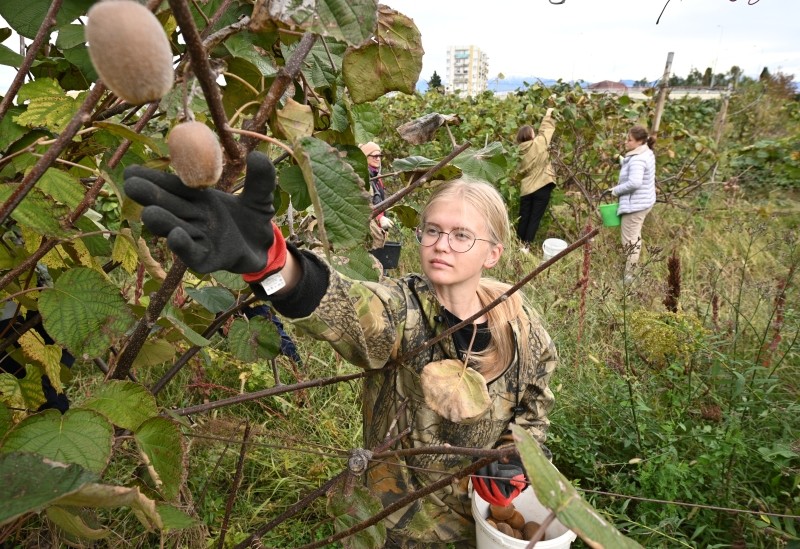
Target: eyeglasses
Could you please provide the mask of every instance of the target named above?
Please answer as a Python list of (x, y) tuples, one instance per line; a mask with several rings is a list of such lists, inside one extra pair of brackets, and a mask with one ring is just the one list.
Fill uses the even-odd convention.
[(450, 247), (454, 252), (461, 253), (465, 253), (472, 249), (476, 241), (480, 241), (493, 242), (490, 240), (477, 238), (473, 233), (466, 229), (455, 229), (450, 232), (441, 231), (428, 223), (416, 229), (416, 236), (420, 245), (427, 247), (435, 245), (443, 234), (448, 236), (448, 242)]
[(368, 155), (369, 158), (381, 158), (383, 155), (380, 153), (376, 153)]

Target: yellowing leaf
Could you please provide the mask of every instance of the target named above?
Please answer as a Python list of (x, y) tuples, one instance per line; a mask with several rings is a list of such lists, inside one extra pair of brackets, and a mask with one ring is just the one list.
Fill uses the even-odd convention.
[(438, 414), (453, 422), (462, 423), (473, 421), (482, 415), (489, 409), (490, 403), (486, 382), (482, 375), (473, 369), (465, 366), (459, 361), (454, 359), (447, 359), (426, 364), (421, 375), (421, 383), (426, 404)]
[(310, 106), (301, 104), (288, 97), (285, 107), (277, 111), (277, 123), (278, 127), (289, 140), (293, 141), (302, 137), (312, 136), (314, 126), (314, 117)]
[(18, 341), (25, 356), (32, 360), (41, 363), (53, 386), (58, 393), (63, 392), (60, 376), (62, 351), (60, 347), (56, 345), (46, 345), (40, 335), (32, 330), (28, 330)]
[(85, 540), (94, 540), (103, 539), (107, 537), (111, 534), (110, 530), (103, 528), (91, 528), (82, 517), (78, 514), (58, 506), (51, 506), (46, 509), (47, 517), (63, 530), (68, 533)]
[(138, 259), (137, 250), (133, 242), (130, 229), (125, 228), (115, 240), (112, 252), (112, 260), (119, 262), (125, 271), (132, 274), (136, 269), (138, 265)]

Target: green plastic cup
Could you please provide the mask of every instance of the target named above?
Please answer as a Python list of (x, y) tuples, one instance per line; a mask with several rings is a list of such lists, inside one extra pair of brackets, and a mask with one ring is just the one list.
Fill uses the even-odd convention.
[(621, 223), (621, 217), (617, 214), (619, 203), (613, 203), (611, 204), (604, 204), (599, 206), (599, 209), (602, 220), (603, 226), (610, 227), (619, 226)]

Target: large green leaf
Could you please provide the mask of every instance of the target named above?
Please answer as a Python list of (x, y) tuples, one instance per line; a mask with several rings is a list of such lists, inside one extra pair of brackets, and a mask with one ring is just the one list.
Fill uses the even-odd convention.
[(301, 211), (311, 206), (311, 200), (307, 186), (301, 168), (296, 165), (289, 165), (280, 170), (278, 177), (281, 188), (291, 196), (291, 203), (295, 209)]
[(56, 46), (60, 49), (65, 58), (73, 65), (77, 68), (85, 80), (85, 87), (88, 88), (90, 84), (99, 78), (90, 57), (85, 38), (83, 25), (76, 24), (61, 26), (56, 42)]
[(27, 110), (15, 118), (16, 123), (32, 128), (44, 127), (56, 133), (61, 132), (75, 115), (83, 101), (80, 96), (76, 98), (69, 96), (56, 80), (48, 78), (40, 78), (22, 85), (18, 94), (18, 101), (27, 103)]
[[(382, 510), (382, 506), (380, 500), (370, 493), (366, 487), (357, 484), (352, 490), (352, 494), (346, 494), (340, 486), (336, 486), (328, 492), (327, 512), (334, 520), (334, 527), (337, 532), (346, 530), (357, 524), (370, 518)], [(369, 549), (377, 547), (383, 547), (386, 540), (386, 531), (384, 523), (380, 522), (342, 540), (343, 546), (347, 549)]]
[(134, 319), (116, 287), (99, 272), (86, 268), (78, 267), (65, 272), (56, 281), (54, 287), (43, 291), (39, 303), (45, 329), (57, 342), (67, 347), (73, 355), (90, 358), (104, 356), (108, 353), (108, 349), (115, 345), (133, 325)]
[[(356, 247), (347, 251), (345, 255), (336, 255), (332, 257), (332, 266), (340, 273), (351, 278), (359, 280), (377, 281), (379, 278), (379, 272), (376, 268), (376, 264), (376, 258), (372, 255), (363, 247)], [(381, 268), (378, 264), (377, 268)]]
[(511, 429), (526, 470), (536, 472), (529, 476), (534, 491), (539, 501), (546, 507), (554, 512), (560, 522), (575, 532), (592, 548), (627, 549), (642, 548), (639, 544), (623, 535), (595, 509), (585, 501), (571, 484), (545, 456), (539, 445), (527, 431), (520, 426), (511, 424)]
[[(317, 40), (304, 61), (302, 71), (311, 86), (318, 90), (335, 86), (337, 79), (341, 72), (342, 60), (347, 47), (344, 43), (335, 41), (331, 39)], [(297, 42), (290, 45), (282, 45), (281, 47), (284, 58), (289, 59), (297, 46)]]
[(24, 111), (24, 107), (11, 107), (0, 121), (0, 152), (5, 151), (8, 147), (26, 134), (29, 130), (21, 125), (14, 122), (15, 118)]
[(379, 8), (379, 17), (377, 31), (374, 40), (360, 47), (348, 49), (343, 60), (343, 76), (354, 103), (364, 103), (378, 98), (390, 91), (399, 91), (413, 95), (422, 67), (422, 57), (424, 52), (419, 31), (411, 19), (382, 4)]
[(470, 148), (463, 152), (453, 160), (453, 164), (458, 167), (465, 173), (475, 178), (491, 182), (496, 182), (506, 174), (507, 161), (505, 155), (505, 151), (501, 143), (497, 142), (493, 142), (478, 150)]
[(183, 511), (165, 503), (157, 503), (157, 510), (162, 520), (164, 530), (167, 531), (189, 528), (197, 524), (196, 520), (188, 515)]
[(351, 122), (355, 139), (357, 143), (365, 143), (374, 140), (380, 133), (383, 125), (381, 113), (375, 105), (365, 103), (352, 106), (349, 110)]
[(110, 133), (127, 140), (144, 144), (155, 153), (164, 156), (168, 155), (168, 151), (165, 140), (156, 140), (148, 136), (134, 131), (127, 126), (117, 123), (105, 121), (95, 121), (93, 125), (106, 130)]
[(248, 38), (254, 35), (247, 33), (241, 33), (232, 36), (224, 42), (224, 46), (232, 56), (242, 59), (250, 63), (257, 68), (261, 75), (265, 77), (274, 76), (277, 72), (277, 68), (268, 56), (263, 55), (254, 47), (251, 39)]
[(98, 476), (76, 464), (67, 464), (55, 462), (37, 455), (26, 453), (11, 452), (0, 454), (0, 490), (3, 494), (0, 498), (0, 526), (26, 513), (39, 511), (61, 497), (75, 492), (85, 485), (96, 481)]
[(292, 2), (281, 2), (259, 1), (254, 8), (251, 26), (256, 29), (265, 29), (275, 24), (293, 29), (313, 32), (322, 36), (343, 40), (350, 44), (359, 45), (368, 40), (373, 33), (377, 17), (375, 0), (303, 0)]
[(206, 309), (212, 313), (220, 313), (229, 309), (235, 304), (236, 300), (229, 290), (223, 287), (215, 286), (205, 286), (201, 288), (187, 288), (186, 293)]
[(104, 415), (115, 425), (122, 428), (134, 431), (145, 421), (157, 415), (158, 411), (155, 398), (143, 385), (129, 381), (117, 380), (111, 380), (100, 386), (97, 390), (87, 401), (83, 403), (82, 408), (94, 410)]
[[(425, 173), (439, 162), (422, 156), (412, 156), (395, 160), (392, 164), (392, 171)], [(449, 164), (436, 171), (428, 180), (438, 180), (447, 181), (461, 177), (462, 173), (461, 169)]]
[(7, 405), (0, 401), (0, 442), (12, 426), (12, 415)]
[(68, 173), (54, 168), (48, 168), (37, 183), (37, 188), (51, 196), (57, 201), (66, 205), (71, 209), (75, 209), (85, 197), (85, 189), (79, 180), (78, 180)]
[(207, 346), (211, 342), (193, 329), (183, 320), (181, 311), (168, 304), (164, 309), (163, 316), (159, 321), (160, 324), (170, 326), (174, 328), (189, 342), (193, 345), (200, 346)]
[[(56, 203), (52, 198), (46, 195), (39, 188), (33, 188), (27, 194), (18, 207), (13, 210), (11, 217), (23, 227), (30, 229), (35, 233), (41, 235), (61, 238), (69, 234), (61, 225), (60, 220), (68, 215), (71, 211), (65, 205)], [(16, 189), (16, 185), (4, 184), (0, 186), (0, 200), (6, 201)]]
[[(52, 0), (1, 0), (0, 5), (0, 15), (13, 29), (26, 38), (34, 39), (44, 20)], [(64, 0), (56, 15), (56, 26), (58, 27), (72, 22), (80, 16), (85, 14), (88, 9), (96, 0)]]
[(155, 472), (160, 490), (166, 499), (172, 500), (176, 498), (186, 478), (188, 472), (185, 440), (178, 424), (169, 419), (161, 417), (153, 417), (142, 424), (135, 433), (135, 439), (139, 447), (149, 460), (149, 465)]
[(174, 358), (177, 349), (168, 341), (161, 339), (156, 340), (150, 339), (145, 342), (140, 351), (137, 355), (133, 363), (133, 368), (147, 368), (161, 364), (165, 362), (170, 361)]
[(244, 319), (237, 319), (232, 323), (228, 335), (228, 339), (231, 350), (236, 357), (245, 362), (251, 362), (263, 359), (275, 358), (280, 353), (280, 336), (275, 325), (269, 320), (263, 317), (257, 316), (248, 320)]
[(13, 428), (8, 434), (0, 451), (4, 453), (17, 451), (35, 453), (55, 461), (77, 464), (91, 471), (100, 473), (105, 467), (110, 459), (113, 436), (113, 427), (104, 416), (94, 411), (72, 408), (62, 415), (59, 411), (50, 409), (27, 417)]
[(23, 56), (15, 52), (6, 46), (0, 44), (0, 65), (10, 66), (15, 68), (19, 68), (24, 60)]
[(295, 157), (301, 169), (313, 200), (315, 191), (319, 199), (323, 212), (324, 226), (329, 242), (339, 250), (361, 245), (366, 239), (371, 208), (369, 195), (366, 191), (364, 182), (355, 172), (350, 164), (340, 157), (340, 153), (323, 141), (309, 137), (300, 140), (295, 148)]

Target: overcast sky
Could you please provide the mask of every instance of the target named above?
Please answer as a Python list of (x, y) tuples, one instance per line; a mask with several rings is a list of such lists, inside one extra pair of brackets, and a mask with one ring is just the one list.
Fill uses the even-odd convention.
[[(554, 5), (547, 0), (381, 0), (386, 4), (413, 19), (421, 33), (425, 52), (420, 80), (427, 81), (435, 70), (446, 81), (446, 51), (450, 45), (475, 45), (489, 55), (489, 77), (496, 78), (498, 74), (593, 82), (602, 80), (641, 79), (655, 80), (661, 77), (668, 53), (674, 51), (673, 74), (685, 77), (693, 67), (703, 72), (707, 66), (724, 73), (737, 64), (748, 76), (757, 76), (766, 65), (770, 71), (791, 74), (800, 82), (800, 0), (668, 0), (616, 0), (564, 0), (562, 5)], [(0, 66), (0, 94), (6, 91), (15, 73), (13, 68)], [(19, 49), (18, 37), (14, 36), (2, 43), (15, 51)], [(7, 25), (0, 18), (0, 27)]]
[(488, 54), (490, 78), (498, 74), (593, 82), (602, 80), (641, 79), (656, 80), (662, 76), (668, 52), (674, 52), (673, 73), (685, 77), (693, 67), (703, 72), (707, 66), (724, 73), (737, 64), (748, 76), (758, 76), (765, 65), (772, 71), (795, 75), (795, 80), (800, 82), (800, 0), (671, 0), (665, 9), (666, 0), (564, 0), (564, 4), (554, 5), (546, 0), (381, 0), (387, 5), (412, 18), (421, 32), (425, 53), (420, 79), (427, 81), (435, 70), (445, 81), (447, 48), (452, 45), (475, 45)]

